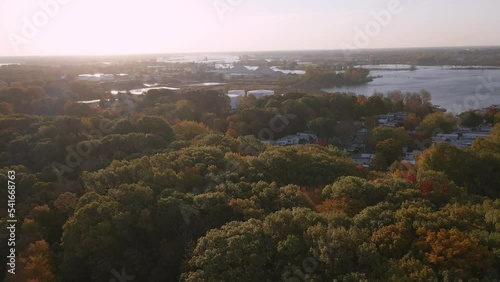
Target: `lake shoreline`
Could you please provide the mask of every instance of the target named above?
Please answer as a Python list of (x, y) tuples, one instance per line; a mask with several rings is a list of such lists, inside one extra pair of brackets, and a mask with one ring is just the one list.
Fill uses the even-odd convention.
[[(337, 86), (321, 88), (322, 91), (329, 93), (342, 92), (353, 93), (360, 95), (371, 96), (376, 93), (386, 93), (394, 91), (409, 92), (417, 92), (421, 90), (426, 90), (430, 92), (432, 96), (432, 103), (440, 106), (449, 111), (457, 114), (472, 109), (481, 109), (493, 104), (500, 104), (500, 68), (490, 69), (491, 68), (471, 69), (445, 69), (449, 66), (416, 66), (418, 70), (412, 71), (408, 70), (404, 71), (397, 69), (388, 69), (384, 66), (384, 70), (370, 70), (370, 76), (374, 78), (373, 81), (357, 86)], [(372, 68), (377, 66), (371, 65)]]

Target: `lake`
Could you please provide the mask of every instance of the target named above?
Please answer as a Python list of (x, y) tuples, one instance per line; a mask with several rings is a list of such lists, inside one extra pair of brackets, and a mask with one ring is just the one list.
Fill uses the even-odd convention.
[(21, 64), (15, 63), (0, 63), (0, 67), (4, 66), (19, 65)]
[(239, 56), (235, 55), (217, 54), (189, 54), (187, 55), (175, 55), (157, 58), (157, 62), (176, 63), (206, 63), (208, 64), (213, 63), (217, 63), (228, 64), (235, 63), (239, 61)]
[[(350, 92), (370, 96), (377, 92), (387, 93), (391, 91), (398, 90), (404, 92), (415, 92), (424, 89), (431, 93), (433, 104), (437, 105), (454, 113), (459, 113), (471, 109), (479, 109), (487, 107), (493, 104), (500, 104), (500, 69), (459, 69), (446, 66), (418, 66), (416, 71), (404, 70), (396, 70), (392, 69), (384, 70), (379, 69), (371, 71), (370, 75), (376, 78), (371, 82), (362, 85), (325, 88), (324, 91), (332, 93), (335, 92)], [(375, 68), (378, 66), (370, 66), (370, 68)]]
[(197, 87), (212, 86), (217, 86), (226, 85), (226, 83), (214, 82), (206, 82), (204, 83), (191, 84), (187, 86), (193, 87)]
[[(150, 90), (160, 90), (164, 89), (173, 91), (177, 91), (181, 89), (180, 88), (166, 87), (150, 87), (148, 88), (134, 89), (129, 91), (131, 94), (136, 95), (141, 95), (149, 91)], [(114, 94), (114, 91), (110, 92), (113, 94)], [(119, 93), (118, 91), (117, 95)]]

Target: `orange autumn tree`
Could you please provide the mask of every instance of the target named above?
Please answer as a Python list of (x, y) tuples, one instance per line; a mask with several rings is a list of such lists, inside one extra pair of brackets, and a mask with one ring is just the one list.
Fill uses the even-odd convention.
[(441, 229), (437, 232), (423, 228), (419, 228), (417, 233), (420, 237), (416, 244), (423, 252), (424, 261), (431, 266), (438, 272), (443, 275), (448, 275), (448, 278), (467, 279), (481, 276), (493, 265), (493, 255), (488, 248), (480, 243), (478, 239), (472, 237), (456, 228), (449, 230)]
[(428, 170), (426, 171), (424, 170), (417, 173), (417, 184), (421, 192), (429, 201), (438, 206), (443, 206), (447, 203), (454, 198), (459, 198), (464, 196), (466, 192), (463, 188), (458, 187), (454, 182), (450, 181), (446, 175), (442, 172)]
[(31, 282), (54, 281), (55, 277), (53, 273), (51, 259), (52, 261), (53, 254), (45, 240), (39, 240), (29, 245), (26, 253), (21, 256), (20, 261), (24, 269), (23, 271), (27, 282)]
[(339, 212), (343, 212), (349, 216), (353, 216), (355, 215), (365, 208), (366, 205), (362, 202), (358, 200), (344, 197), (342, 198), (338, 198), (325, 200), (324, 202), (320, 204), (315, 207), (316, 211), (320, 213)]

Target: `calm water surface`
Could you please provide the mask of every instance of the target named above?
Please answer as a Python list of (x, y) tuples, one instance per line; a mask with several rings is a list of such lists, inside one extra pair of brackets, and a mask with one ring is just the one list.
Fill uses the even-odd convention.
[(472, 108), (483, 108), (495, 104), (500, 104), (500, 69), (475, 69), (471, 70), (461, 69), (451, 69), (448, 67), (425, 67), (421, 66), (415, 71), (379, 70), (371, 71), (371, 76), (381, 76), (366, 84), (357, 86), (335, 87), (323, 89), (328, 92), (352, 92), (363, 95), (370, 96), (377, 92), (381, 92), (386, 93), (390, 91), (399, 90), (403, 92), (416, 92), (423, 89), (429, 91), (432, 95), (432, 102), (454, 113), (459, 113)]

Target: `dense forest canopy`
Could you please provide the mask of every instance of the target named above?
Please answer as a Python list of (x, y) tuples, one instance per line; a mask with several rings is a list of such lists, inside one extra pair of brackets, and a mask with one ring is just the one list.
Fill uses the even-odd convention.
[[(347, 93), (312, 95), (294, 92), (258, 98), (251, 96), (243, 98), (238, 110), (232, 112), (227, 95), (215, 90), (190, 90), (184, 91), (150, 90), (140, 102), (125, 94), (104, 98), (99, 96), (99, 86), (80, 82), (46, 81), (34, 72), (23, 73), (17, 75), (36, 76), (38, 80), (17, 81), (5, 77), (0, 85), (0, 180), (7, 184), (9, 171), (16, 171), (16, 211), (19, 222), (17, 248), (18, 263), (16, 276), (5, 276), (7, 281), (108, 281), (123, 270), (138, 281), (498, 281), (500, 260), (500, 113), (492, 108), (484, 112), (470, 111), (458, 117), (434, 109), (429, 92), (377, 94), (369, 97)], [(446, 143), (431, 145), (426, 142), (437, 132), (448, 132), (459, 126), (477, 126), (483, 122), (494, 125), (491, 136), (477, 140), (468, 148), (458, 148)], [(368, 169), (356, 164), (347, 152), (338, 148), (335, 144), (351, 141), (352, 131), (367, 128), (366, 145), (376, 152), (374, 166)], [(320, 139), (317, 143), (282, 147), (268, 145), (263, 142), (299, 132), (315, 133)], [(405, 111), (408, 115), (393, 128), (378, 126), (376, 116)], [(421, 151), (414, 166), (402, 160), (402, 147)], [(102, 98), (100, 107), (92, 108), (75, 101)], [(313, 80), (322, 83), (332, 73), (310, 73)], [(366, 78), (367, 72), (348, 70), (353, 77)], [(7, 189), (1, 189), (1, 199), (8, 199)], [(263, 129), (272, 132), (272, 136), (262, 134)], [(1, 244), (2, 254), (8, 245)]]

